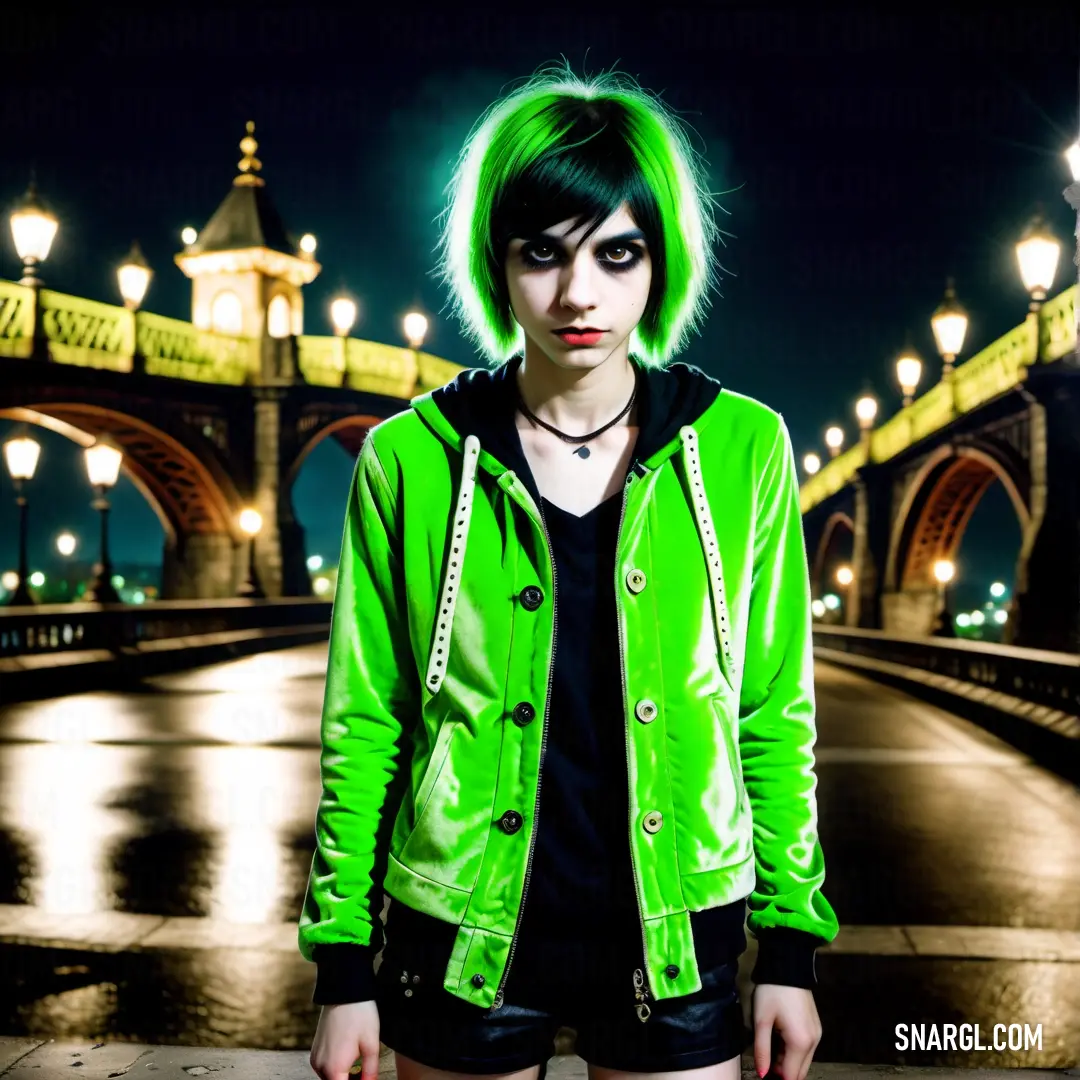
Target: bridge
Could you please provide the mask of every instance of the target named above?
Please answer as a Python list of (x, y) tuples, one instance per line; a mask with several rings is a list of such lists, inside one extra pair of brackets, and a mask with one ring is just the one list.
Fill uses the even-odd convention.
[[(311, 595), (303, 531), (293, 511), (291, 490), (305, 458), (322, 439), (332, 438), (354, 455), (370, 427), (404, 408), (411, 397), (449, 381), (461, 367), (423, 351), (353, 338), (304, 335), (302, 289), (321, 269), (310, 251), (291, 237), (267, 191), (249, 123), (238, 173), (227, 195), (203, 228), (174, 260), (192, 282), (192, 320), (188, 322), (52, 291), (30, 274), (26, 283), (0, 281), (0, 418), (51, 429), (86, 447), (106, 437), (123, 453), (123, 468), (157, 513), (165, 533), (161, 597), (166, 600), (235, 598), (248, 573), (249, 551), (253, 549), (257, 578), (268, 597)], [(239, 523), (244, 508), (256, 508), (264, 524), (250, 547)]]

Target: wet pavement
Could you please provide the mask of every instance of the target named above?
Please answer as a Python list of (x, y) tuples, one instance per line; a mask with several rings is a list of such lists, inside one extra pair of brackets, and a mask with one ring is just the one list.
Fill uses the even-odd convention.
[[(315, 971), (296, 951), (296, 926), (310, 865), (319, 792), (319, 724), (327, 649), (322, 643), (153, 679), (144, 694), (89, 693), (0, 709), (0, 1032), (9, 1036), (208, 1047), (300, 1050), (310, 1046), (319, 1011), (310, 1001)], [(818, 800), (828, 875), (824, 891), (842, 922), (841, 936), (818, 954), (816, 1000), (824, 1031), (816, 1060), (922, 1066), (1068, 1068), (1080, 1063), (1080, 792), (969, 722), (844, 669), (818, 663)], [(898, 1049), (897, 1025), (976, 1024), (988, 1044), (995, 1024), (1037, 1026), (1042, 1045), (1011, 1050)], [(746, 1004), (754, 950), (752, 938), (741, 969)]]

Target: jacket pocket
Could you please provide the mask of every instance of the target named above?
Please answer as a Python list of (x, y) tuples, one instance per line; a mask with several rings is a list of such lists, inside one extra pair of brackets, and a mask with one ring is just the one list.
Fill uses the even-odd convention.
[(745, 792), (740, 747), (726, 708), (727, 697), (722, 694), (710, 696), (711, 703), (719, 730), (724, 741), (736, 795), (736, 806), (743, 808), (745, 800)]

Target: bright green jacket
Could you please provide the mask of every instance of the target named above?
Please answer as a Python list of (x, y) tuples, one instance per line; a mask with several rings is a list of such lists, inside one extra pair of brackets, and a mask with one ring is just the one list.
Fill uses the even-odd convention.
[[(482, 1007), (500, 1006), (530, 872), (556, 622), (553, 563), (540, 511), (519, 477), (452, 426), (428, 394), (371, 430), (358, 457), (348, 506), (332, 619), (322, 730), (322, 790), (309, 883), (298, 928), (299, 951), (311, 961), (318, 943), (373, 944), (383, 894), (459, 928), (443, 982), (446, 991)], [(795, 461), (782, 415), (754, 399), (724, 388), (699, 418), (627, 477), (617, 550), (615, 583), (622, 658), (630, 816), (627, 822), (650, 992), (656, 1000), (684, 996), (702, 987), (688, 913), (747, 898), (749, 929), (791, 928), (832, 942), (839, 926), (821, 890), (825, 869), (818, 836), (813, 749), (816, 733), (809, 579)]]

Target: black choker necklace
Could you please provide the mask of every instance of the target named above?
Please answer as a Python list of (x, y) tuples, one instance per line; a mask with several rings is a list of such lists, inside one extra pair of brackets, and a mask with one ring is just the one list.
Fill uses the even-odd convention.
[[(554, 434), (564, 441), (570, 443), (585, 443), (592, 440), (621, 420), (630, 410), (635, 402), (637, 387), (635, 379), (635, 387), (626, 405), (618, 415), (598, 429), (586, 435), (577, 436), (568, 434), (545, 422), (533, 414), (526, 405), (518, 386), (518, 403), (519, 407), (527, 418)], [(583, 459), (588, 458), (591, 453), (587, 446), (582, 445), (572, 452)]]

